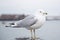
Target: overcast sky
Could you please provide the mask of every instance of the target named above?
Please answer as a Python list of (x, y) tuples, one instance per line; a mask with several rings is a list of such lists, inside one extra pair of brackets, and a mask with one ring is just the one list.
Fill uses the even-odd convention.
[(0, 14), (13, 13), (33, 13), (38, 9), (42, 9), (47, 12), (48, 12), (48, 15), (60, 15), (60, 0), (0, 0)]

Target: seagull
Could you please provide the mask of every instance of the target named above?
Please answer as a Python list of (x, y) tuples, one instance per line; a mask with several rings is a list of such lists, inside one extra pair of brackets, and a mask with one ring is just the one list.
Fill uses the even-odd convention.
[[(10, 27), (12, 27), (15, 28), (16, 27), (16, 28), (19, 28), (22, 27), (25, 28), (31, 31), (31, 39), (34, 40), (36, 39), (36, 35), (35, 35), (35, 29), (37, 29), (40, 28), (46, 22), (46, 16), (47, 16), (47, 13), (43, 11), (40, 10), (37, 10), (34, 14), (31, 14), (27, 16), (24, 19), (20, 20), (19, 21), (15, 23), (15, 25), (12, 25)], [(6, 26), (7, 28), (8, 26)], [(34, 35), (33, 35), (34, 34)], [(32, 35), (33, 35), (33, 36)]]

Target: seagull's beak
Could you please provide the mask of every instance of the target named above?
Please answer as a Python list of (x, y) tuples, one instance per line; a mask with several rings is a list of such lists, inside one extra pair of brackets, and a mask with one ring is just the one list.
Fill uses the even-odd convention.
[(43, 15), (47, 15), (47, 13), (43, 13)]

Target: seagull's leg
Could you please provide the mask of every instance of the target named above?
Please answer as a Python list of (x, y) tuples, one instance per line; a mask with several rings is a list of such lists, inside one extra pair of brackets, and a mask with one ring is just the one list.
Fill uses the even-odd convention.
[(33, 40), (33, 38), (32, 29), (30, 30), (31, 32), (31, 40)]
[(34, 40), (36, 39), (35, 33), (35, 29), (33, 29), (34, 33)]

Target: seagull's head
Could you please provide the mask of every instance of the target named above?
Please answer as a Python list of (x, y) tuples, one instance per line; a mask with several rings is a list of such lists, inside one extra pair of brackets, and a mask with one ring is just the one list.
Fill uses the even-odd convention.
[(40, 14), (41, 14), (45, 16), (47, 16), (47, 12), (41, 11), (40, 10)]
[(41, 9), (38, 9), (36, 12), (36, 14), (44, 16), (47, 16), (47, 12)]

